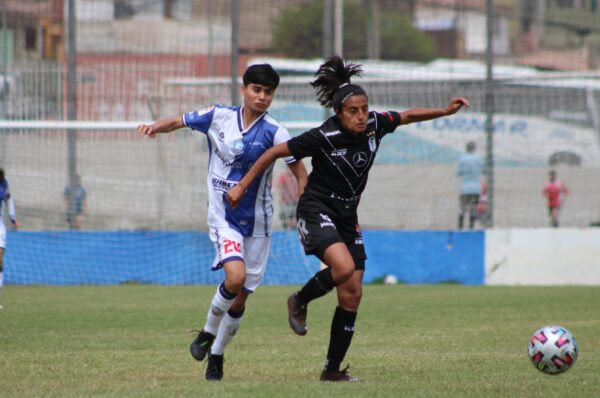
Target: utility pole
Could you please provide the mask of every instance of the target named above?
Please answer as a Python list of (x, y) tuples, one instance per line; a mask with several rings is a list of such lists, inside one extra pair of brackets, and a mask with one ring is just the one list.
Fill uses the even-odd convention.
[(371, 9), (371, 19), (368, 25), (368, 37), (367, 44), (368, 42), (367, 54), (369, 59), (381, 59), (381, 41), (380, 37), (381, 15), (381, 11), (380, 7), (379, 0), (368, 0), (369, 5)]
[(343, 0), (335, 0), (335, 21), (334, 25), (335, 27), (334, 44), (334, 49), (336, 54), (343, 58)]
[(231, 99), (232, 105), (238, 105), (239, 103), (238, 71), (238, 66), (239, 44), (238, 40), (239, 28), (239, 19), (238, 0), (231, 0)]
[(493, 227), (494, 213), (494, 157), (493, 152), (494, 148), (493, 123), (493, 118), (495, 111), (495, 103), (494, 99), (495, 95), (494, 89), (493, 66), (494, 62), (493, 39), (493, 0), (486, 0), (486, 34), (487, 38), (486, 57), (486, 71), (485, 94), (486, 122), (485, 126), (486, 136), (486, 178), (488, 185), (488, 210), (489, 214), (487, 227)]
[[(325, 60), (333, 55), (333, 23), (334, 5), (333, 0), (324, 0), (323, 21), (323, 59)], [(328, 119), (331, 115), (330, 109), (323, 107), (323, 116), (324, 120)]]
[[(0, 91), (3, 94), (1, 99), (3, 103), (7, 100), (3, 97), (7, 94), (8, 84), (8, 38), (7, 13), (8, 15), (7, 6), (8, 0), (3, 0), (2, 19), (3, 50), (2, 59), (2, 87)], [(0, 108), (0, 117), (3, 118), (5, 117), (6, 106), (3, 104)]]
[[(76, 45), (76, 7), (75, 0), (68, 0), (68, 59), (67, 82), (67, 120), (72, 121), (77, 120), (77, 92)], [(76, 196), (77, 174), (77, 131), (70, 128), (67, 132), (67, 147), (69, 186), (68, 204), (69, 224), (70, 229), (76, 229), (76, 224), (75, 216), (76, 212)]]

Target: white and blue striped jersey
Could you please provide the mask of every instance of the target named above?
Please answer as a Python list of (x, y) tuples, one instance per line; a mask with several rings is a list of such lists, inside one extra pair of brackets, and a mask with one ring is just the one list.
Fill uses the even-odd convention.
[(9, 190), (8, 182), (5, 178), (3, 181), (0, 181), (0, 227), (4, 227), (5, 208), (8, 206), (8, 211), (10, 220), (14, 221), (16, 216), (15, 211), (14, 203)]
[[(208, 185), (208, 226), (213, 227), (229, 227), (237, 230), (245, 237), (270, 236), (271, 232), (273, 211), (271, 189), (273, 164), (261, 176), (257, 177), (247, 191), (238, 207), (232, 210), (225, 198), (227, 191), (239, 182), (249, 169), (265, 151), (273, 146), (287, 141), (290, 137), (288, 131), (266, 112), (256, 119), (249, 127), (243, 128), (242, 107), (226, 107), (215, 105), (203, 110), (187, 113), (182, 116), (184, 125), (192, 129), (206, 134), (209, 146), (209, 160), (207, 181)], [(287, 164), (295, 162), (293, 157), (285, 158)]]

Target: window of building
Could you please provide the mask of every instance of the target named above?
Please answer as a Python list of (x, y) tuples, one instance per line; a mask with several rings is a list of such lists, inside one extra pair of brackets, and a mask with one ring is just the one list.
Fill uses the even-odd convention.
[(34, 28), (26, 28), (25, 31), (25, 49), (28, 51), (32, 51), (37, 50), (37, 30)]

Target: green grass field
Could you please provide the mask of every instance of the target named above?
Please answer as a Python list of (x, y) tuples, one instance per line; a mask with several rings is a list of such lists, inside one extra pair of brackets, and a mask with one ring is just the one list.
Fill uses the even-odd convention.
[[(287, 326), (285, 301), (293, 286), (264, 286), (250, 299), (243, 326), (225, 354), (225, 379), (221, 382), (205, 382), (204, 363), (196, 363), (189, 354), (188, 347), (195, 335), (189, 331), (202, 326), (215, 286), (158, 286), (124, 285), (76, 287), (6, 286), (1, 299), (5, 309), (0, 312), (0, 397), (83, 397), (87, 396), (152, 397), (192, 396), (197, 397), (354, 397), (600, 397), (600, 287), (470, 287), (455, 285), (419, 286), (366, 285), (353, 343), (345, 361), (351, 364), (351, 373), (363, 379), (362, 383), (322, 383), (318, 379), (326, 351), (331, 317), (336, 304), (333, 293), (310, 304), (308, 317), (309, 333), (304, 337), (295, 336)], [(575, 367), (561, 376), (548, 376), (537, 371), (530, 363), (526, 352), (529, 336), (537, 327), (554, 322), (570, 329), (578, 340), (580, 355)]]

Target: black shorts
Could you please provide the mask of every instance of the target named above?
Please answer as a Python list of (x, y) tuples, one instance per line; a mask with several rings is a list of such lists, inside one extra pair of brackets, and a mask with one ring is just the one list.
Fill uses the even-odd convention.
[(354, 261), (356, 270), (365, 270), (366, 253), (364, 247), (363, 238), (356, 217), (350, 217), (344, 220), (341, 219), (331, 212), (326, 210), (310, 211), (302, 210), (299, 205), (297, 214), (298, 218), (297, 225), (300, 239), (305, 251), (306, 255), (315, 255), (323, 262), (323, 255), (326, 249), (333, 244), (340, 242), (345, 243)]

